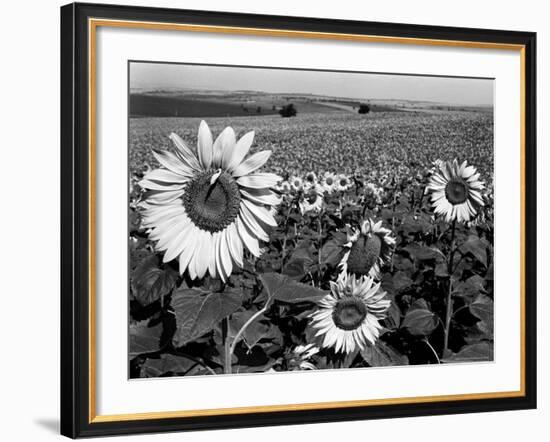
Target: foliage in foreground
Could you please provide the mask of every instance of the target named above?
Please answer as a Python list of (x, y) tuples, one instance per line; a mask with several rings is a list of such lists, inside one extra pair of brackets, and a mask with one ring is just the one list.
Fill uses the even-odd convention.
[[(130, 361), (132, 377), (141, 377), (254, 372), (458, 362), (493, 360), (493, 218), (492, 187), (485, 194), (485, 206), (473, 222), (453, 225), (435, 217), (425, 192), (432, 164), (419, 162), (405, 173), (403, 168), (373, 174), (355, 173), (346, 187), (323, 194), (322, 210), (303, 211), (304, 188), (279, 189), (285, 197), (275, 216), (279, 227), (273, 229), (260, 259), (247, 255), (242, 269), (235, 269), (226, 284), (207, 278), (193, 282), (186, 274), (180, 276), (176, 262), (163, 264), (142, 226), (135, 202), (140, 198), (140, 188), (132, 183), (130, 215)], [(392, 260), (380, 270), (382, 287), (391, 301), (378, 342), (349, 354), (336, 353), (333, 349), (319, 348), (310, 326), (310, 316), (338, 276), (347, 241), (346, 227), (358, 227), (364, 218), (380, 220), (397, 238)], [(449, 294), (452, 300), (450, 316), (447, 311)]]

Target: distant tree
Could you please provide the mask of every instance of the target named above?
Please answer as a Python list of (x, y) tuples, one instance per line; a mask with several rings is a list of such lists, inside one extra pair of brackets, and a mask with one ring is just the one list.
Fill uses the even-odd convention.
[(284, 118), (288, 117), (292, 117), (296, 116), (297, 112), (297, 111), (293, 104), (291, 103), (289, 104), (284, 106), (279, 110), (279, 114)]
[(370, 111), (370, 106), (367, 104), (360, 104), (358, 112), (360, 114), (368, 114)]
[(277, 110), (277, 109), (276, 105), (273, 105), (272, 108), (273, 111)]
[(261, 113), (262, 112), (262, 108), (259, 106), (258, 106), (256, 111), (257, 113)]

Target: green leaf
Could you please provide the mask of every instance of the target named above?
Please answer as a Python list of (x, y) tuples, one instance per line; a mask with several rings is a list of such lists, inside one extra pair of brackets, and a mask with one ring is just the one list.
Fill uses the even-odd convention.
[(493, 322), (493, 300), (487, 296), (483, 294), (479, 294), (474, 301), (474, 302), (469, 305), (470, 312), (475, 316), (481, 320), (488, 322)]
[(402, 271), (398, 271), (393, 277), (393, 284), (394, 290), (399, 291), (410, 287), (413, 283), (412, 279), (404, 272)]
[(489, 297), (483, 294), (479, 294), (474, 301), (469, 305), (469, 309), (472, 314), (481, 320), (477, 323), (478, 329), (488, 337), (492, 337), (494, 330), (494, 309), (493, 300)]
[(455, 353), (448, 357), (442, 360), (445, 362), (469, 362), (492, 361), (494, 357), (493, 348), (493, 344), (489, 342), (480, 342), (478, 343), (464, 346), (458, 353)]
[(129, 331), (129, 356), (131, 360), (138, 355), (142, 354), (155, 352), (159, 350), (159, 340), (163, 329), (162, 322), (153, 327), (148, 327), (148, 321), (142, 321), (140, 322), (130, 324)]
[(305, 240), (299, 243), (292, 253), (286, 264), (285, 264), (283, 273), (291, 277), (296, 280), (301, 280), (309, 270), (314, 261), (311, 249), (311, 241)]
[(171, 304), (175, 312), (177, 329), (174, 336), (174, 345), (180, 346), (192, 341), (213, 330), (220, 321), (235, 312), (241, 305), (242, 300), (241, 294), (235, 291), (227, 290), (223, 292), (206, 292), (196, 289), (179, 289), (173, 293)]
[(478, 294), (485, 292), (484, 286), (485, 282), (481, 276), (477, 275), (473, 275), (465, 281), (460, 282), (454, 287), (453, 292), (453, 296), (458, 296), (464, 298), (468, 302), (472, 302)]
[(401, 365), (408, 365), (409, 362), (407, 356), (401, 354), (392, 347), (380, 340), (378, 340), (375, 346), (368, 346), (360, 352), (365, 361), (372, 367), (394, 366)]
[(309, 268), (313, 262), (312, 260), (300, 258), (293, 258), (289, 262), (285, 264), (283, 273), (288, 276), (296, 280), (302, 279), (308, 271)]
[(469, 253), (472, 255), (481, 263), (487, 268), (487, 250), (488, 244), (486, 240), (473, 235), (472, 235), (460, 246), (460, 250), (464, 255)]
[(390, 329), (394, 329), (399, 328), (401, 320), (401, 311), (397, 304), (393, 295), (387, 295), (391, 302), (390, 306), (386, 313), (386, 318), (384, 321), (385, 325)]
[(396, 253), (396, 254), (393, 255), (393, 265), (396, 270), (399, 270), (411, 273), (412, 272), (414, 271), (414, 266), (412, 261), (408, 258), (403, 256)]
[(169, 294), (174, 287), (178, 277), (178, 273), (169, 267), (159, 268), (158, 259), (154, 254), (139, 264), (132, 273), (132, 285), (133, 293), (137, 300), (143, 305), (147, 305)]
[(409, 306), (408, 312), (411, 312), (418, 309), (430, 310), (430, 308), (427, 302), (424, 298), (420, 298), (416, 300)]
[(431, 248), (426, 246), (422, 246), (416, 243), (412, 243), (404, 248), (414, 260), (428, 260), (432, 259), (445, 260), (445, 256), (439, 249), (435, 248)]
[(410, 333), (417, 336), (429, 336), (437, 326), (438, 321), (436, 315), (428, 309), (420, 308), (416, 308), (408, 311), (401, 325), (402, 328), (407, 328)]
[(321, 250), (321, 263), (325, 265), (335, 266), (341, 261), (343, 254), (343, 248), (341, 244), (333, 240), (331, 240), (326, 242), (323, 246)]
[(196, 363), (190, 359), (169, 354), (162, 354), (159, 359), (148, 358), (143, 364), (141, 368), (141, 377), (157, 377), (171, 373), (176, 375), (185, 373), (195, 365)]
[[(248, 325), (241, 337), (249, 349), (260, 343), (260, 341), (272, 340), (280, 337), (280, 333), (277, 328), (273, 326), (263, 315), (261, 315)], [(256, 312), (249, 310), (244, 311), (240, 311), (232, 315), (230, 323), (230, 334), (233, 338), (242, 327)]]
[(448, 277), (449, 275), (447, 265), (446, 263), (440, 262), (442, 263), (438, 263), (435, 268), (435, 275), (438, 277)]
[(315, 287), (301, 283), (296, 282), (287, 276), (276, 273), (265, 273), (260, 276), (262, 283), (268, 294), (269, 298), (288, 303), (311, 302), (318, 302), (328, 293)]
[(485, 278), (488, 281), (493, 281), (494, 279), (494, 272), (493, 263), (491, 263), (488, 268), (486, 273)]

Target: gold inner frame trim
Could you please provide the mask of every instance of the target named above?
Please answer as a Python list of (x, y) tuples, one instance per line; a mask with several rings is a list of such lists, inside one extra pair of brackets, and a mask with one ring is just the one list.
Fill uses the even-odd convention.
[[(525, 160), (525, 110), (526, 106), (525, 53), (525, 46), (520, 44), (504, 44), (500, 43), (399, 37), (270, 29), (173, 23), (147, 22), (89, 18), (88, 22), (89, 50), (88, 62), (89, 126), (89, 290), (89, 423), (210, 416), (233, 415), (252, 413), (265, 413), (359, 407), (382, 405), (413, 404), (448, 401), (475, 400), (521, 397), (525, 396), (525, 341), (526, 337), (525, 316), (526, 311), (525, 298)], [(195, 32), (293, 38), (320, 39), (377, 43), (419, 45), (518, 51), (520, 55), (520, 195), (520, 319), (520, 390), (512, 391), (411, 397), (274, 405), (253, 406), (212, 409), (197, 409), (155, 412), (103, 415), (96, 415), (96, 232), (96, 52), (96, 31), (99, 26), (106, 27)]]

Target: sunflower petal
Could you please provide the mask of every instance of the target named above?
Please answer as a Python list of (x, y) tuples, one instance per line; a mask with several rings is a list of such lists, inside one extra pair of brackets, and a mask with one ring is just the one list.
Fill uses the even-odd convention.
[(260, 257), (261, 255), (258, 239), (252, 235), (252, 234), (248, 229), (240, 217), (236, 218), (236, 224), (239, 235), (243, 243), (254, 257)]
[(189, 177), (193, 176), (193, 169), (187, 165), (182, 161), (174, 154), (166, 150), (155, 150), (153, 149), (152, 153), (156, 160), (163, 166), (167, 169), (177, 174), (181, 175), (185, 177)]
[(245, 197), (248, 200), (255, 203), (260, 204), (275, 206), (281, 203), (281, 198), (276, 195), (275, 193), (270, 190), (266, 189), (250, 189), (246, 190), (242, 187), (240, 190), (241, 195)]
[(204, 169), (209, 169), (212, 163), (212, 157), (213, 153), (212, 151), (213, 145), (211, 132), (206, 122), (202, 120), (199, 127), (198, 138), (198, 144), (197, 148), (199, 160)]
[(269, 242), (269, 237), (257, 220), (256, 218), (245, 205), (241, 205), (241, 209), (239, 213), (240, 217), (244, 224), (250, 231), (255, 236), (259, 239), (265, 242)]
[(213, 154), (212, 167), (221, 167), (225, 168), (226, 164), (225, 158), (231, 158), (234, 149), (236, 144), (236, 139), (234, 130), (230, 127), (226, 127), (220, 134), (216, 139), (213, 146)]
[(269, 188), (274, 186), (283, 179), (279, 176), (272, 173), (256, 173), (248, 175), (237, 178), (237, 183), (244, 187), (250, 188), (257, 189)]
[(265, 150), (252, 155), (234, 169), (232, 173), (233, 177), (238, 177), (242, 176), (247, 175), (261, 167), (266, 163), (271, 155), (272, 151), (268, 150)]
[(201, 167), (194, 152), (187, 145), (180, 136), (175, 133), (171, 133), (169, 137), (172, 141), (176, 147), (179, 155), (182, 160), (191, 168), (196, 171), (200, 171)]
[(226, 165), (226, 170), (230, 172), (241, 163), (249, 151), (254, 139), (254, 131), (251, 131), (242, 136), (237, 142), (232, 152), (231, 151), (231, 156), (229, 159), (229, 152), (226, 156), (225, 153), (222, 160)]

